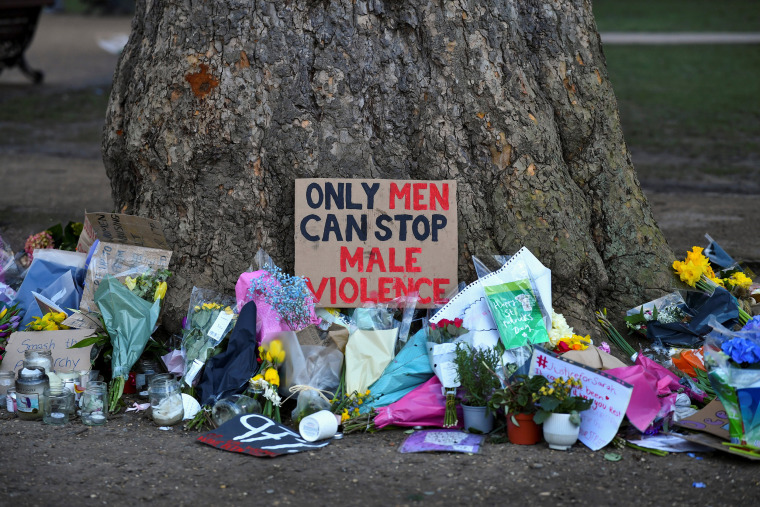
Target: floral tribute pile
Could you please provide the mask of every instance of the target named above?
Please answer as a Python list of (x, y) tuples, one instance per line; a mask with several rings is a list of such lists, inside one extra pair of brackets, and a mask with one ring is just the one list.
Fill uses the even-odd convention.
[[(241, 273), (233, 292), (194, 287), (180, 336), (163, 334), (161, 305), (172, 285), (171, 272), (164, 267), (138, 263), (103, 275), (87, 264), (97, 244), (75, 258), (58, 254), (74, 246), (82, 225), (72, 224), (31, 235), (19, 256), (0, 243), (0, 355), (17, 333), (57, 333), (87, 329), (90, 335), (69, 347), (91, 347), (91, 372), (49, 371), (50, 378), (77, 378), (74, 387), (78, 398), (90, 380), (108, 381), (108, 414), (129, 410), (131, 417), (151, 417), (140, 412), (144, 406), (168, 406), (167, 396), (182, 396), (180, 423), (188, 430), (211, 429), (254, 412), (298, 431), (308, 424), (336, 425), (325, 437), (396, 427), (435, 427), (479, 433), (506, 432), (510, 442), (535, 443), (545, 439), (554, 450), (571, 447), (585, 424), (613, 424), (595, 417), (597, 408), (590, 374), (539, 375), (532, 370), (536, 357), (551, 357), (583, 370), (632, 386), (635, 393), (611, 430), (616, 442), (646, 448), (646, 441), (676, 427), (715, 400), (723, 405), (730, 421), (729, 448), (750, 455), (760, 452), (760, 424), (754, 424), (760, 402), (760, 291), (752, 273), (716, 246), (695, 247), (673, 263), (674, 281), (684, 282), (683, 288), (649, 302), (641, 302), (624, 315), (609, 315), (603, 308), (597, 312), (600, 328), (576, 331), (546, 297), (533, 270), (503, 260), (486, 287), (475, 283), (462, 292), (466, 304), (429, 310), (417, 309), (414, 296), (356, 309), (317, 308), (307, 280), (282, 270), (262, 251), (256, 256), (259, 269)], [(79, 303), (89, 283), (93, 301), (89, 311)], [(23, 281), (35, 277), (34, 298)], [(558, 436), (559, 419), (570, 432)], [(626, 327), (627, 337), (617, 331), (614, 321)], [(517, 437), (518, 430), (533, 431), (532, 437)], [(151, 257), (136, 246), (136, 258)]]

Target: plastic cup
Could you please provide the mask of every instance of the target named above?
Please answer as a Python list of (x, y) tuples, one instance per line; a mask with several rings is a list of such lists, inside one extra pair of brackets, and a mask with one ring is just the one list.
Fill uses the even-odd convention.
[(337, 433), (338, 425), (338, 416), (327, 410), (321, 410), (302, 419), (299, 425), (299, 432), (304, 440), (311, 442), (322, 440), (333, 437)]

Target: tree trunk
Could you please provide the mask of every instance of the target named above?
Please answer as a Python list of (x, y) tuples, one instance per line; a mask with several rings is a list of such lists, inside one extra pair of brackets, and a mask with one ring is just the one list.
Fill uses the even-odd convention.
[(433, 1), (417, 0), (139, 0), (129, 40), (116, 71), (104, 137), (104, 160), (119, 211), (161, 219), (175, 254), (165, 322), (180, 322), (193, 284), (229, 292), (239, 274), (249, 266), (258, 247), (264, 247), (283, 268), (292, 269), (294, 244), (294, 178), (312, 177), (457, 179), (459, 191), (459, 273), (461, 280), (473, 281), (472, 255), (513, 253), (524, 244), (553, 271), (554, 306), (584, 333), (593, 332), (593, 310), (603, 307), (620, 310), (652, 298), (672, 284), (669, 265), (673, 258), (641, 190), (626, 147), (590, 1), (572, 0)]

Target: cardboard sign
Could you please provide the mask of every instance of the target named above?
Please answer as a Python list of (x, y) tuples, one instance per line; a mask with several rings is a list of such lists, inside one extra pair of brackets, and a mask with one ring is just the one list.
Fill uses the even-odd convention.
[(224, 450), (231, 452), (243, 453), (258, 457), (273, 457), (321, 448), (328, 444), (329, 440), (318, 442), (309, 442), (301, 438), (299, 434), (284, 426), (260, 414), (248, 414), (238, 416), (225, 423), (215, 430), (210, 431), (198, 437), (197, 441)]
[(551, 381), (559, 377), (579, 379), (582, 383), (582, 388), (574, 388), (571, 393), (595, 401), (589, 409), (581, 413), (581, 423), (579, 440), (595, 452), (613, 440), (626, 412), (633, 389), (631, 385), (604, 373), (561, 358), (539, 347), (535, 347), (531, 360), (529, 376), (542, 375)]
[(82, 298), (80, 304), (80, 310), (87, 312), (100, 312), (94, 300), (94, 295), (98, 288), (100, 281), (108, 275), (114, 276), (123, 282), (126, 276), (136, 277), (148, 270), (154, 271), (168, 268), (172, 253), (171, 251), (112, 243), (98, 242), (93, 250), (86, 277)]
[(90, 357), (92, 346), (74, 349), (67, 348), (92, 335), (94, 330), (88, 329), (73, 329), (60, 331), (18, 332), (12, 333), (6, 346), (6, 353), (0, 365), (0, 371), (12, 371), (17, 372), (22, 368), (25, 352), (27, 350), (51, 351), (54, 363), (53, 367), (54, 371), (75, 371), (90, 370), (91, 366)]
[(86, 213), (81, 234), (77, 246), (77, 251), (87, 253), (96, 239), (105, 242), (168, 250), (169, 247), (158, 221), (138, 216), (99, 212), (101, 213)]
[(444, 297), (456, 286), (458, 249), (456, 181), (426, 181), (347, 179), (297, 179), (295, 183), (295, 271), (297, 275), (307, 277), (319, 306), (360, 307), (370, 302), (386, 303), (412, 292), (420, 293), (419, 307), (432, 307), (444, 303)]
[(676, 425), (693, 430), (700, 431), (712, 434), (724, 440), (730, 440), (728, 416), (721, 401), (716, 398), (703, 408), (694, 414), (675, 423)]

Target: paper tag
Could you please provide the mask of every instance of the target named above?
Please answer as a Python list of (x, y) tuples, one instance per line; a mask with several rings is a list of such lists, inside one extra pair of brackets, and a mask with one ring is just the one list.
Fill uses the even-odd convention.
[(221, 341), (228, 326), (233, 317), (233, 314), (224, 312), (221, 312), (217, 317), (214, 323), (208, 331), (207, 335), (217, 342)]
[(191, 364), (189, 369), (183, 378), (184, 382), (189, 386), (191, 386), (195, 378), (202, 367), (204, 363), (199, 360), (200, 359), (195, 359)]

